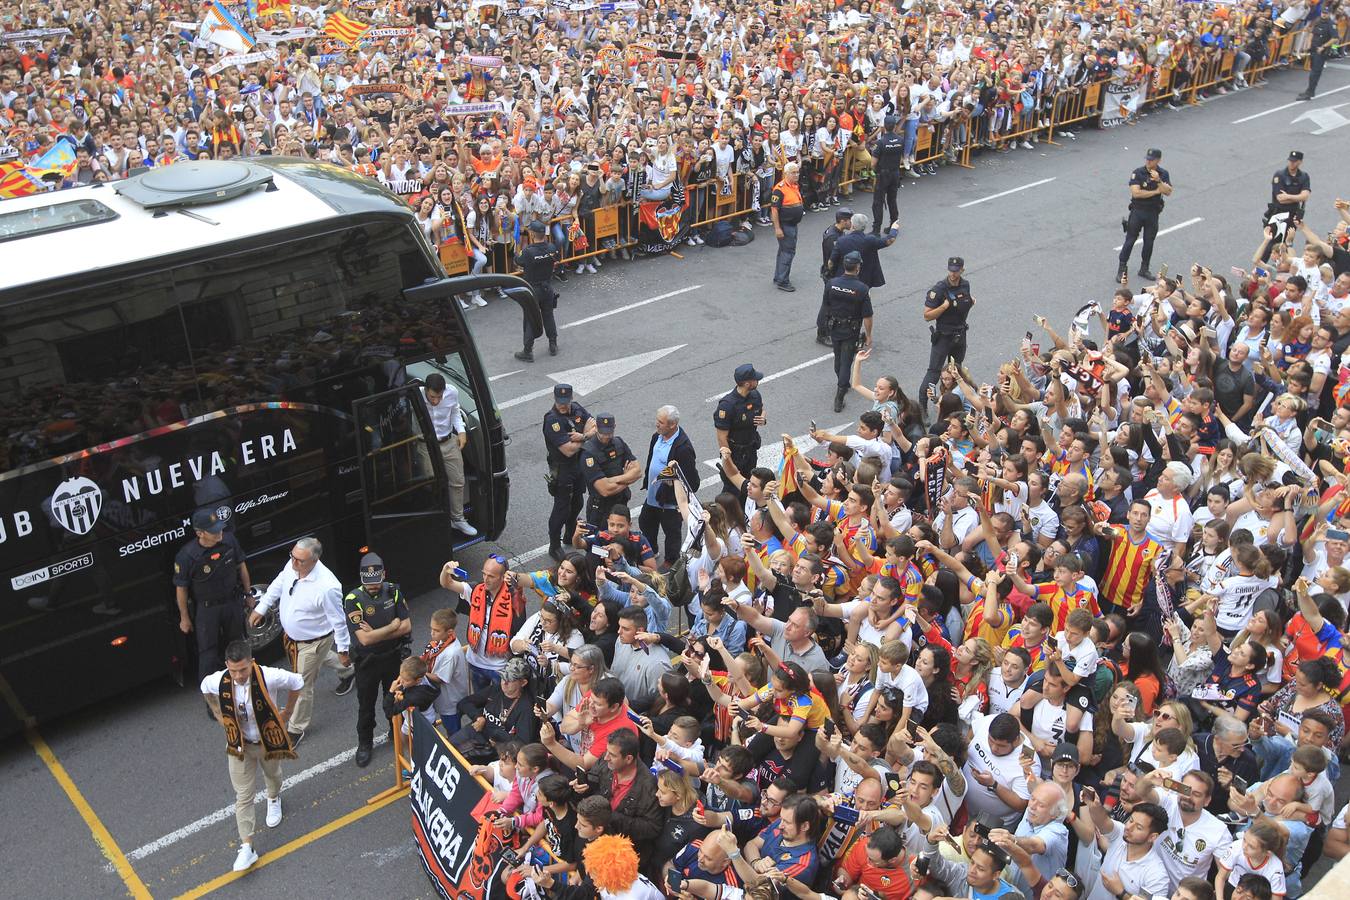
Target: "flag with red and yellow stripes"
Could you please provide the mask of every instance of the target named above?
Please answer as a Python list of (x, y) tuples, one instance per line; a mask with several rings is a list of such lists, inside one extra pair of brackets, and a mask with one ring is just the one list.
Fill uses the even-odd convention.
[(29, 173), (27, 166), (21, 162), (5, 162), (0, 164), (0, 199), (9, 199), (33, 194), (46, 189), (41, 181)]
[(354, 46), (371, 26), (366, 23), (361, 23), (349, 18), (340, 12), (333, 12), (328, 16), (323, 28), (324, 33), (330, 37), (342, 41), (350, 46)]
[(293, 18), (291, 11), (291, 0), (257, 0), (256, 7), (257, 9), (256, 16), (260, 18), (266, 16), (280, 14)]

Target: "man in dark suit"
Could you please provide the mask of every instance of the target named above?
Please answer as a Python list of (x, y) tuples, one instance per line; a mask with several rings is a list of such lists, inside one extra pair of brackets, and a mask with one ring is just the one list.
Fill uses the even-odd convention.
[(658, 531), (665, 531), (663, 559), (666, 566), (673, 563), (679, 554), (683, 536), (683, 526), (675, 496), (674, 483), (679, 473), (662, 474), (673, 464), (677, 464), (691, 494), (699, 488), (698, 464), (692, 443), (679, 424), (679, 410), (667, 404), (656, 412), (655, 431), (650, 440), (644, 479), (645, 496), (639, 517), (639, 529), (654, 549), (658, 547)]
[(899, 223), (893, 223), (890, 230), (879, 236), (867, 234), (869, 220), (865, 214), (856, 214), (851, 217), (850, 231), (837, 239), (830, 260), (830, 277), (835, 278), (844, 274), (843, 259), (849, 252), (856, 252), (863, 258), (858, 278), (871, 288), (876, 288), (885, 284), (877, 251), (894, 243), (899, 234)]

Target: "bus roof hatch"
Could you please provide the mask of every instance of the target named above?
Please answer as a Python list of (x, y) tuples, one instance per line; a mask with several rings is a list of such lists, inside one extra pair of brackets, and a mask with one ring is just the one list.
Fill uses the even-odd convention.
[(161, 168), (156, 168), (116, 184), (115, 191), (148, 210), (164, 210), (222, 202), (264, 186), (269, 190), (275, 190), (272, 171), (240, 161), (203, 161), (183, 162)]

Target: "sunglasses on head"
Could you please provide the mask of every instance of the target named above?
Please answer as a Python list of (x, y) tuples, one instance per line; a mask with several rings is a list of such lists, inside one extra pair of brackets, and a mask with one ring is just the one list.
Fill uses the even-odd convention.
[(1074, 890), (1078, 890), (1082, 888), (1082, 882), (1074, 873), (1065, 868), (1061, 868), (1055, 873), (1055, 877), (1062, 879)]

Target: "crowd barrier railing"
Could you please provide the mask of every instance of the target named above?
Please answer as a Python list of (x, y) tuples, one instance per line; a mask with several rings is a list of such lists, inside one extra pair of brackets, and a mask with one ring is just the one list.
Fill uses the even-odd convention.
[(404, 734), (404, 716), (401, 712), (396, 714), (390, 719), (393, 735), (395, 774), (395, 784), (391, 787), (379, 792), (366, 801), (367, 806), (376, 804), (390, 797), (408, 791), (410, 787), (409, 782), (413, 768), (411, 758), (411, 742), (409, 736)]

